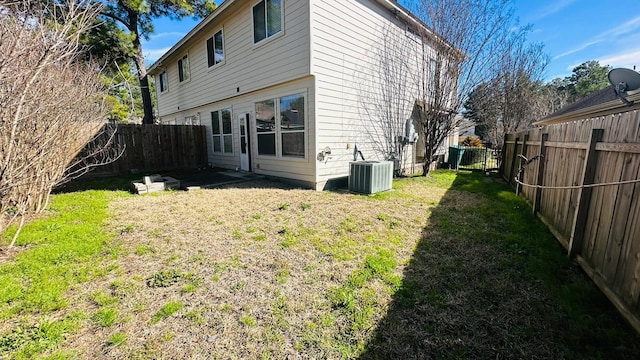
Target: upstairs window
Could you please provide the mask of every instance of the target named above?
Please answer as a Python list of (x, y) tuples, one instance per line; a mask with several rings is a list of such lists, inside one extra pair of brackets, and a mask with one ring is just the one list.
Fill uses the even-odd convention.
[(221, 29), (212, 36), (211, 38), (207, 39), (207, 49), (208, 67), (211, 67), (220, 63), (224, 62), (225, 57), (224, 52), (224, 45), (223, 30)]
[(281, 32), (282, 30), (282, 22), (283, 17), (282, 10), (282, 0), (262, 0), (253, 7), (253, 19), (254, 43), (257, 43)]
[(179, 82), (188, 81), (190, 78), (188, 54), (187, 56), (186, 54), (179, 60), (178, 61)]
[(168, 89), (168, 77), (166, 71), (163, 71), (159, 76), (159, 85), (160, 91), (161, 93), (167, 91)]
[(211, 113), (212, 123), (213, 145), (213, 151), (219, 153), (232, 153), (233, 151), (232, 129), (231, 118), (231, 107), (226, 109), (219, 110)]
[(409, 25), (406, 25), (406, 35), (412, 39), (419, 43), (422, 43), (422, 36), (418, 30)]

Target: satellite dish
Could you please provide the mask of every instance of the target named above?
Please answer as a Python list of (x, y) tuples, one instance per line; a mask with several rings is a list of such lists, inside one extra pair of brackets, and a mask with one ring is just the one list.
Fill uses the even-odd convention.
[(640, 73), (630, 69), (624, 68), (616, 68), (609, 71), (608, 76), (609, 82), (613, 85), (617, 95), (622, 100), (628, 105), (633, 105), (633, 103), (626, 99), (622, 94), (634, 91), (640, 89)]

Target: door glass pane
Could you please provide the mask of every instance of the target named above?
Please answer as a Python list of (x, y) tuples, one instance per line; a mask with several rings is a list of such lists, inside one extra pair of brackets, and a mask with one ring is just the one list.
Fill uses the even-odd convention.
[[(240, 135), (243, 136), (245, 135), (245, 127), (244, 123), (241, 123), (240, 126)], [(245, 120), (240, 120), (243, 121)]]
[(246, 144), (246, 138), (245, 136), (241, 136), (240, 138), (241, 144), (241, 152), (242, 154), (246, 154), (247, 153)]
[(305, 155), (304, 136), (304, 132), (296, 132), (292, 133), (282, 133), (282, 156), (289, 156), (304, 157)]
[(214, 136), (213, 139), (213, 148), (214, 152), (221, 152), (221, 140), (220, 136)]
[(276, 155), (275, 133), (271, 133), (269, 134), (258, 134), (258, 154), (263, 155)]

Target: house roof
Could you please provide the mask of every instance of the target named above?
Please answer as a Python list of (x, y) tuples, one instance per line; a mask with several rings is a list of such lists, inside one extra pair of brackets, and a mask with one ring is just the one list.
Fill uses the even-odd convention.
[[(216, 18), (220, 16), (238, 0), (224, 0), (216, 9), (199, 23), (179, 41), (164, 54), (153, 64), (148, 69), (148, 74), (154, 74), (163, 66), (163, 62), (166, 60), (196, 35), (200, 30), (204, 28)], [(415, 15), (401, 5), (395, 0), (372, 0), (386, 7), (399, 17), (421, 28), (427, 35), (432, 37), (451, 47), (449, 43), (438, 35), (427, 25)], [(462, 51), (458, 50), (459, 55), (463, 57)]]
[(632, 102), (637, 102), (630, 106), (619, 98), (616, 93), (613, 84), (601, 90), (596, 92), (577, 102), (568, 105), (556, 112), (547, 116), (539, 121), (533, 123), (534, 126), (541, 126), (577, 120), (624, 111), (640, 108), (640, 93), (632, 92), (625, 94), (627, 99)]

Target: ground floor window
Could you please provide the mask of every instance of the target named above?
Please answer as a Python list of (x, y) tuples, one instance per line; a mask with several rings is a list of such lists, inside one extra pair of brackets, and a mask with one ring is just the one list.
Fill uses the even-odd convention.
[(304, 94), (296, 94), (258, 102), (255, 104), (256, 112), (256, 127), (259, 155), (274, 155), (290, 157), (305, 157), (305, 99)]
[(213, 151), (220, 153), (233, 153), (233, 148), (231, 114), (231, 109), (227, 108), (211, 112), (213, 141)]

